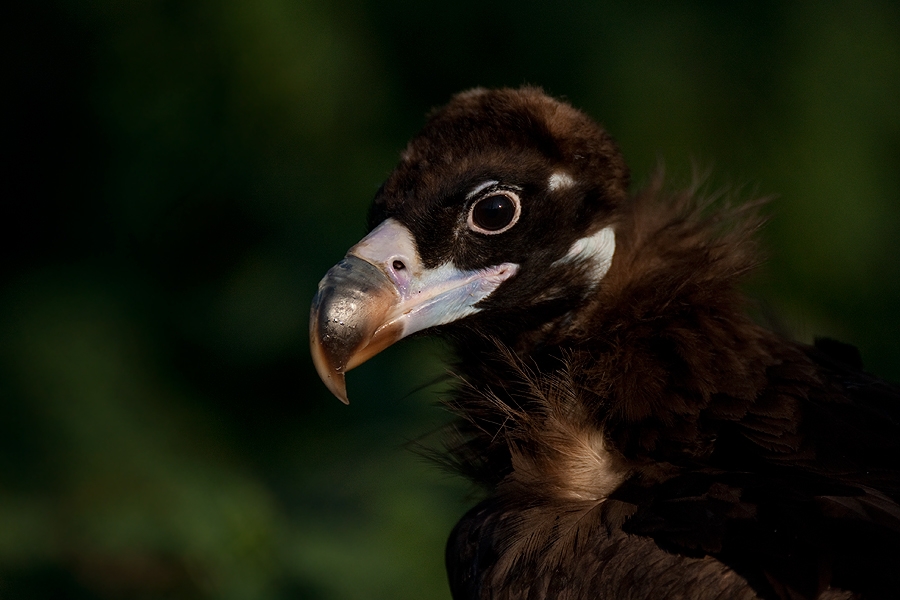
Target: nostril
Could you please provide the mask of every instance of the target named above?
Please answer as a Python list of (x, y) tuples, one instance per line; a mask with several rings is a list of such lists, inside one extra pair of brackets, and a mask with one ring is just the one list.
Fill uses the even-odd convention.
[(394, 255), (388, 259), (382, 268), (403, 296), (407, 293), (413, 273), (407, 266), (408, 261), (404, 260), (407, 257)]

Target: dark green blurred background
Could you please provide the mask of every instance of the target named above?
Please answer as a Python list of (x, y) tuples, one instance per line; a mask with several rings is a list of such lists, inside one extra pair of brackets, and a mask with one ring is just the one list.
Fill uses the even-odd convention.
[(900, 14), (897, 3), (630, 3), (628, 7), (591, 3), (390, 1), (61, 1), (16, 3), (3, 9), (3, 194), (0, 228), (0, 598), (448, 599), (442, 564), (444, 537), (473, 499), (466, 484), (424, 462), (406, 446), (447, 420), (439, 407), (440, 348), (427, 342), (402, 343), (349, 375), (350, 407), (329, 396), (310, 365), (305, 324), (318, 278), (363, 234), (366, 206), (427, 110), (470, 86), (537, 84), (599, 118), (619, 141), (639, 187), (662, 159), (673, 185), (687, 184), (695, 165), (711, 170), (710, 187), (777, 196), (764, 237), (770, 259), (749, 289), (802, 340), (823, 333), (858, 345), (872, 372), (900, 380)]

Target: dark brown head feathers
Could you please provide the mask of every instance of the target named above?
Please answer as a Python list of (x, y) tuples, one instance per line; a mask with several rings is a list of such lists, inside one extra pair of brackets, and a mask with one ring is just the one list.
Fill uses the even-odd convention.
[(400, 164), (386, 182), (374, 202), (375, 219), (398, 205), (429, 195), (441, 196), (440, 190), (449, 190), (459, 184), (461, 178), (482, 174), (523, 170), (549, 175), (555, 169), (564, 168), (575, 178), (599, 182), (605, 201), (615, 205), (625, 199), (629, 182), (629, 171), (612, 137), (594, 121), (568, 104), (548, 97), (539, 88), (526, 87), (518, 89), (487, 90), (479, 88), (458, 94), (445, 106), (433, 111), (425, 125), (402, 152)]

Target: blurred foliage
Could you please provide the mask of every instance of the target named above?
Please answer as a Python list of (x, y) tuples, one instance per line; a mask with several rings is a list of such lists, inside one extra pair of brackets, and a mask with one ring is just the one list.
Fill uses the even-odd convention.
[(366, 205), (428, 109), (468, 87), (539, 84), (605, 122), (633, 167), (636, 187), (665, 159), (672, 185), (687, 183), (696, 164), (712, 170), (710, 185), (778, 196), (764, 236), (770, 259), (750, 288), (800, 339), (826, 334), (858, 345), (871, 371), (900, 380), (900, 8), (891, 2), (755, 3), (453, 2), (132, 0), (128, 2), (56, 0), (4, 7), (4, 195), (0, 219), (0, 598), (394, 598), (447, 598), (442, 547), (452, 525), (473, 501), (465, 483), (441, 473), (405, 447), (448, 419), (438, 407), (441, 349), (427, 342), (403, 343), (349, 375), (350, 408), (331, 398), (316, 377), (307, 352), (306, 314), (318, 279), (363, 232)]

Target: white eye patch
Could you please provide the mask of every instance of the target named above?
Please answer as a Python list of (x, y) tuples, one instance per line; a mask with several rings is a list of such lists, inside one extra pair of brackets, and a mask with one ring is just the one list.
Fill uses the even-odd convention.
[(549, 177), (547, 185), (550, 192), (574, 186), (576, 182), (571, 176), (564, 172), (556, 172)]

